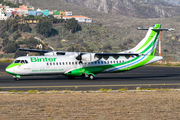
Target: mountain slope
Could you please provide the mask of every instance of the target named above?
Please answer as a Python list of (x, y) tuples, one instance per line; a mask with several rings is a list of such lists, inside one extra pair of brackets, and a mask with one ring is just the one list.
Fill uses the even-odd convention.
[(163, 0), (166, 1), (172, 4), (176, 5), (180, 5), (180, 0)]
[(25, 0), (3, 0), (6, 1), (10, 1), (15, 4), (17, 4), (22, 3), (20, 4), (28, 5), (29, 7), (29, 3)]
[[(85, 7), (87, 8), (96, 10), (101, 12), (110, 13), (116, 15), (122, 15), (135, 17), (142, 18), (148, 18), (171, 17), (173, 14), (167, 9), (167, 5), (168, 6), (174, 7), (173, 6), (166, 2), (162, 0), (110, 0), (112, 1), (108, 0), (65, 0), (69, 3), (75, 4), (79, 6)], [(176, 9), (178, 8), (174, 8), (172, 9)], [(174, 14), (178, 14), (180, 13), (176, 13)]]

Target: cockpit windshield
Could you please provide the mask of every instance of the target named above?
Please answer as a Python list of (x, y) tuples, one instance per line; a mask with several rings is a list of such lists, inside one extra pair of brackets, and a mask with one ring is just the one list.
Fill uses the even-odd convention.
[(28, 64), (28, 61), (26, 60), (15, 60), (14, 63), (21, 63)]

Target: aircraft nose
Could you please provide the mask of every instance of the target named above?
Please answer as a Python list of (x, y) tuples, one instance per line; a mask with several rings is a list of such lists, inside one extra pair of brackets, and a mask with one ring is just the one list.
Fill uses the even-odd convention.
[(13, 68), (11, 67), (13, 67), (11, 63), (10, 65), (6, 67), (5, 71), (10, 74), (14, 73), (13, 72)]

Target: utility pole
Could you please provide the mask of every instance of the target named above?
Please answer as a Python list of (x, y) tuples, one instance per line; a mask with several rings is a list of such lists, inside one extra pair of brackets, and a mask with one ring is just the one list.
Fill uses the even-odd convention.
[[(159, 31), (159, 56), (161, 56), (161, 31)], [(158, 61), (161, 62), (161, 60)]]

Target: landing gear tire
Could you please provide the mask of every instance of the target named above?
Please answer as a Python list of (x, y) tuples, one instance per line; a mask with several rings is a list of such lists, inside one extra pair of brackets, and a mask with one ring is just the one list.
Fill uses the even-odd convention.
[(94, 78), (95, 77), (91, 74), (88, 76), (88, 80), (93, 80)]
[(15, 81), (19, 81), (19, 78), (14, 78)]
[(68, 75), (68, 79), (75, 79), (75, 77), (69, 76)]

